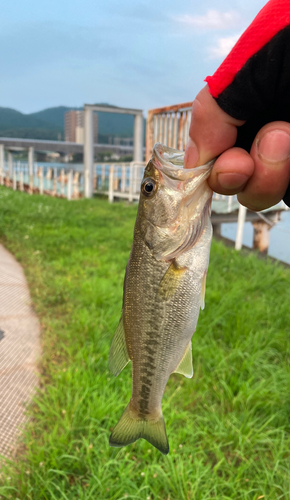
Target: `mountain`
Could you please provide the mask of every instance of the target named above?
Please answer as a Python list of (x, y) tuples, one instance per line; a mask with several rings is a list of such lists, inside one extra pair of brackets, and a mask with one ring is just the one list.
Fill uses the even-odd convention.
[(10, 129), (29, 128), (40, 128), (53, 130), (56, 127), (39, 118), (32, 115), (26, 115), (13, 109), (9, 108), (0, 108), (0, 130)]
[[(29, 114), (24, 114), (13, 109), (0, 107), (0, 136), (5, 137), (33, 138), (38, 139), (56, 140), (60, 138), (63, 140), (64, 136), (64, 117), (66, 112), (72, 110), (82, 110), (83, 108), (60, 106), (58, 107), (48, 108), (41, 111)], [(128, 137), (133, 137), (133, 130), (134, 116), (115, 113), (98, 112), (98, 130), (100, 142), (107, 142), (109, 136)]]
[[(64, 132), (64, 119), (65, 113), (71, 110), (80, 110), (83, 108), (71, 107), (73, 108), (62, 106), (57, 107), (48, 108), (38, 112), (32, 113), (29, 115), (25, 115), (33, 118), (47, 123)], [(0, 112), (1, 114), (1, 107)]]

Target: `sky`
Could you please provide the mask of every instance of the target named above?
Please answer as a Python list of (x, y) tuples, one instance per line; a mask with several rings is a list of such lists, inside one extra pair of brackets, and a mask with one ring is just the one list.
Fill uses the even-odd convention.
[(240, 35), (267, 1), (260, 0), (145, 0), (18, 0), (0, 0), (1, 17), (0, 50), (0, 106), (13, 108), (24, 113), (30, 113), (46, 108), (62, 105), (75, 107), (88, 103), (107, 103), (119, 106), (143, 109), (145, 113), (149, 109), (193, 100), (195, 96), (204, 85), (203, 81), (206, 76), (213, 74)]

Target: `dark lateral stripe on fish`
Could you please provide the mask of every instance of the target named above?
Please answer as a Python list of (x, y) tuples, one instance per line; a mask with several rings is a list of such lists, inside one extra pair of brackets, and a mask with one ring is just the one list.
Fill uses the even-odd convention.
[(145, 399), (149, 399), (150, 391), (150, 387), (145, 384), (142, 384), (140, 394), (140, 396), (144, 398)]
[(156, 368), (156, 367), (151, 360), (152, 359), (151, 356), (149, 361), (149, 358), (148, 360), (149, 356), (146, 356), (146, 361), (143, 361), (141, 365), (141, 367), (143, 367), (153, 370), (157, 369)]
[(152, 383), (148, 377), (144, 376), (143, 376), (140, 378), (141, 382), (142, 382), (147, 385), (150, 386), (152, 386)]
[(144, 348), (145, 350), (146, 351), (151, 355), (153, 356), (155, 354), (155, 350), (151, 348), (148, 344), (145, 344)]
[(159, 342), (157, 340), (153, 339), (149, 338), (151, 339), (146, 340), (145, 345), (150, 345), (148, 346), (152, 345), (156, 345), (155, 346), (159, 345)]
[(140, 416), (145, 414), (149, 414), (150, 413), (148, 410), (148, 404), (150, 396), (150, 386), (144, 383), (143, 383), (141, 387), (141, 390), (139, 394), (141, 399), (138, 401), (139, 405), (139, 412)]
[(155, 376), (153, 375), (155, 374), (149, 371), (148, 370), (147, 368), (143, 369), (142, 366), (140, 371), (143, 376), (151, 377)]
[[(155, 360), (153, 356), (150, 355), (150, 353), (147, 355), (145, 355), (146, 359), (146, 361), (150, 363), (152, 367), (152, 369), (156, 369), (156, 366), (154, 364)], [(153, 351), (153, 355), (155, 352), (156, 351)]]
[(148, 331), (147, 330), (146, 335), (157, 342), (155, 339), (156, 335), (156, 332), (154, 331)]

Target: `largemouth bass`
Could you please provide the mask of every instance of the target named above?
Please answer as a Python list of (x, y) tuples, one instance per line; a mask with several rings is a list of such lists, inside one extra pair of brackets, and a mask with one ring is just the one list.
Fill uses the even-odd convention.
[(142, 183), (138, 212), (134, 232), (132, 249), (125, 273), (122, 315), (112, 343), (109, 355), (109, 368), (116, 377), (131, 359), (133, 379), (131, 399), (121, 418), (113, 430), (109, 442), (111, 446), (121, 447), (132, 443), (140, 438), (144, 438), (164, 454), (170, 452), (161, 405), (163, 394), (170, 374), (174, 372), (180, 373), (189, 378), (193, 375), (192, 363), (191, 338), (196, 328), (200, 308), (204, 307), (205, 282), (208, 265), (212, 232), (210, 216), (212, 192), (206, 181), (213, 165), (213, 161), (202, 166), (191, 169), (183, 169), (184, 153), (156, 143), (153, 151), (153, 155), (146, 167)]

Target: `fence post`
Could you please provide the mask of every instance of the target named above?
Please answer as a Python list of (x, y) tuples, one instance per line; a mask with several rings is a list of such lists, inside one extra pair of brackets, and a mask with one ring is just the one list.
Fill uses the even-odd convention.
[(64, 195), (64, 183), (65, 173), (64, 169), (61, 170), (60, 179), (60, 191), (61, 195)]
[(2, 144), (0, 144), (0, 184), (3, 185), (4, 183), (4, 179), (5, 161), (5, 152), (4, 145)]
[(106, 179), (105, 165), (102, 165), (102, 173), (101, 188), (103, 190), (105, 190), (105, 177)]
[(9, 173), (9, 169), (7, 169), (5, 175), (5, 185), (6, 187), (10, 187)]
[(21, 192), (25, 191), (24, 190), (23, 174), (23, 172), (21, 169), (20, 174), (19, 187)]
[(134, 177), (133, 167), (134, 166), (130, 165), (129, 182), (129, 194), (128, 201), (131, 202), (133, 201), (133, 175)]
[(13, 185), (13, 153), (9, 151), (8, 152), (8, 187), (10, 187), (10, 185)]
[(53, 188), (52, 195), (55, 196), (56, 196), (57, 192), (57, 170), (58, 169), (54, 168), (53, 175)]
[(29, 176), (29, 194), (33, 194), (33, 175), (34, 157), (34, 149), (33, 147), (29, 147), (28, 154)]
[(39, 191), (40, 195), (43, 195), (44, 186), (43, 171), (43, 167), (40, 167), (39, 172)]
[(242, 205), (240, 205), (239, 208), (238, 218), (237, 227), (237, 232), (236, 236), (235, 249), (239, 251), (242, 247), (242, 242), (244, 226), (246, 217), (246, 213), (247, 209)]
[(267, 254), (269, 246), (270, 240), (270, 230), (272, 226), (266, 222), (262, 220), (261, 221), (253, 222), (252, 224), (254, 229), (253, 246), (254, 249), (258, 249), (261, 253)]
[(109, 177), (109, 192), (108, 199), (109, 203), (113, 203), (114, 199), (114, 165), (112, 165), (110, 166)]
[(79, 172), (75, 172), (74, 176), (73, 177), (73, 197), (77, 199), (78, 197), (79, 199)]
[(126, 189), (126, 166), (122, 166), (122, 170), (121, 185), (121, 192), (124, 193)]
[(68, 173), (67, 178), (67, 199), (70, 200), (72, 199), (72, 188), (73, 176), (73, 172), (71, 169)]

